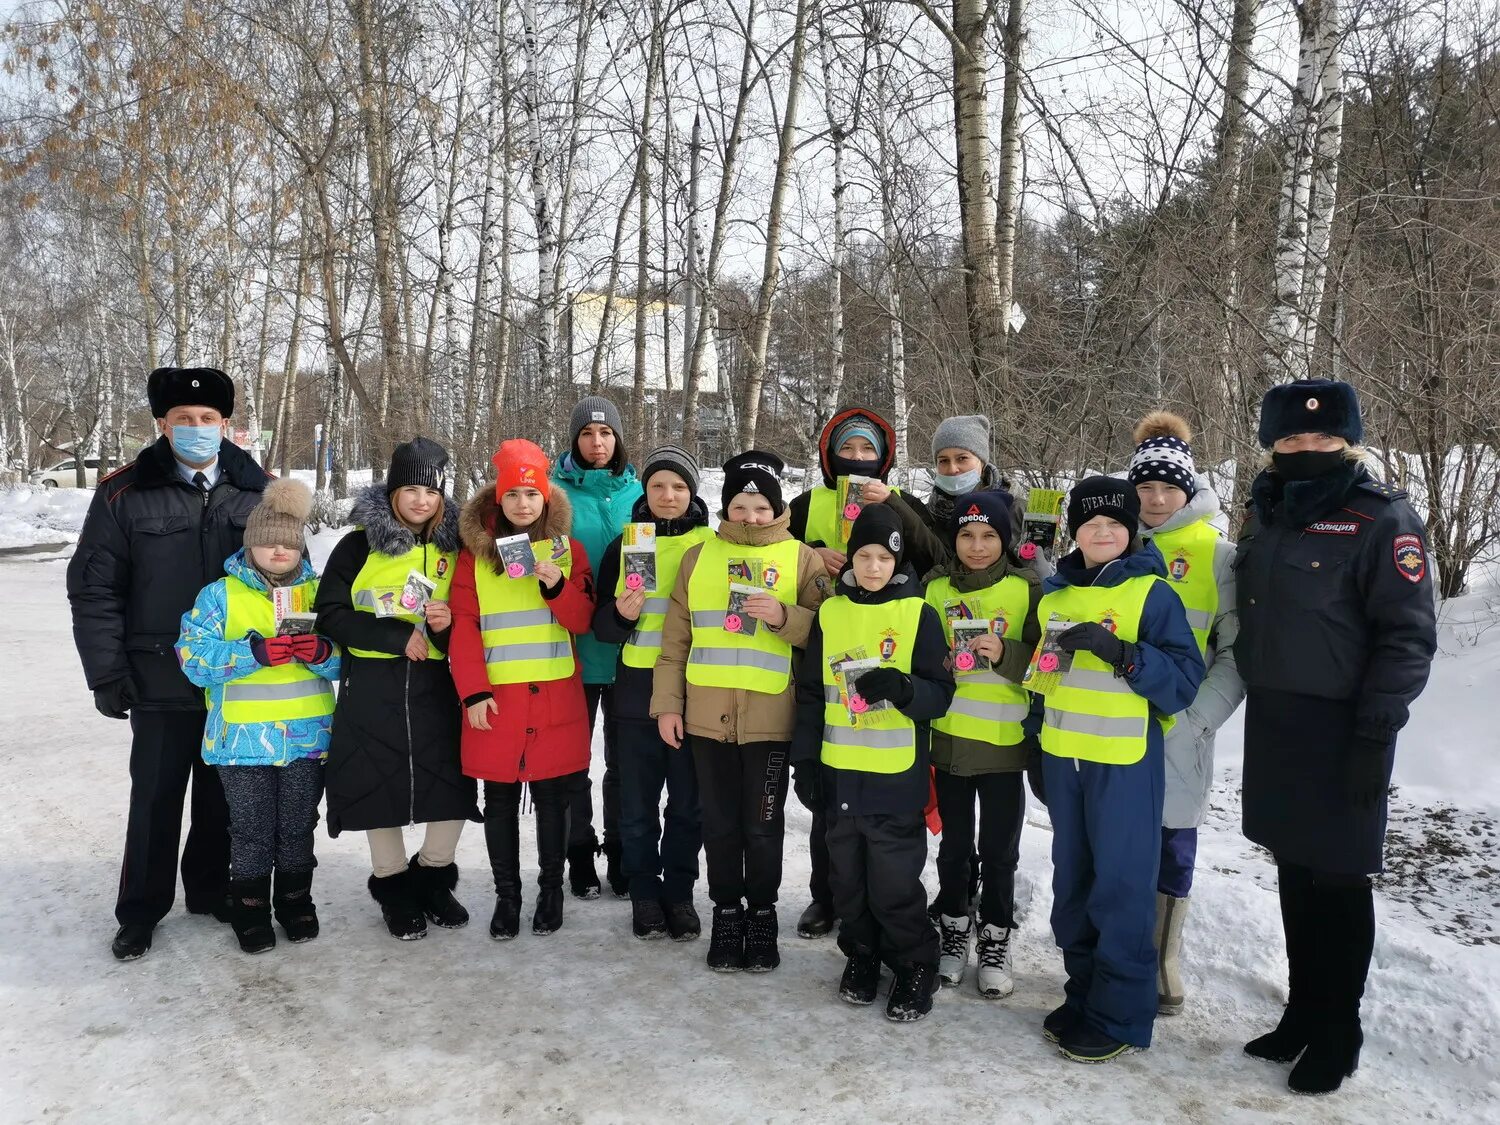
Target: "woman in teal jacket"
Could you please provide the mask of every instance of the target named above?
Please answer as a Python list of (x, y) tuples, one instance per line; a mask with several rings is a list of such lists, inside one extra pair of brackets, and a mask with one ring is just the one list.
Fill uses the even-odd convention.
[[(597, 561), (621, 533), (643, 491), (626, 453), (620, 412), (610, 400), (601, 396), (586, 396), (575, 407), (570, 418), (570, 448), (555, 464), (550, 478), (567, 493), (573, 507), (572, 536), (582, 544), (589, 558)], [(603, 844), (611, 890), (618, 897), (628, 897), (629, 884), (623, 873), (619, 832), (620, 798), (616, 773), (612, 690), (619, 647), (586, 635), (576, 639), (592, 730), (602, 700), (604, 713)], [(570, 797), (571, 827), (568, 854), (569, 879), (572, 893), (579, 898), (598, 897), (600, 886), (592, 859), (602, 848), (593, 826), (591, 782), (585, 770)]]

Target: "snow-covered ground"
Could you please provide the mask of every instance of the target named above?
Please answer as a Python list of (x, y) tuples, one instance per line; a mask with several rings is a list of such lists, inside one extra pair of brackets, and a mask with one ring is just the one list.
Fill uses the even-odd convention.
[(70, 544), (76, 541), (93, 494), (93, 489), (58, 488), (50, 489), (28, 485), (0, 488), (0, 549), (33, 548), (46, 545)]
[[(705, 944), (642, 943), (630, 937), (626, 902), (568, 900), (563, 931), (496, 945), (485, 934), (492, 899), (480, 826), (467, 829), (459, 851), (460, 896), (475, 918), (468, 928), (404, 945), (388, 937), (364, 888), (368, 858), (359, 834), (318, 840), (321, 938), (252, 958), (240, 954), (227, 927), (174, 910), (144, 961), (120, 965), (107, 952), (128, 788), (128, 727), (94, 712), (73, 652), (61, 561), (0, 560), (10, 611), (0, 646), (10, 734), (0, 758), (0, 795), (9, 813), (0, 828), (8, 906), (0, 915), (0, 1121), (479, 1120), (982, 1120), (1110, 1122), (1496, 1120), (1500, 1112), (1500, 949), (1495, 822), (1500, 813), (1500, 773), (1488, 692), (1500, 685), (1500, 592), (1495, 586), (1445, 605), (1441, 656), (1400, 746), (1390, 873), (1379, 887), (1381, 924), (1365, 1007), (1367, 1041), (1360, 1072), (1337, 1097), (1310, 1103), (1287, 1094), (1284, 1069), (1244, 1057), (1240, 1044), (1275, 1023), (1285, 991), (1284, 955), (1269, 858), (1238, 835), (1239, 716), (1223, 731), (1213, 815), (1204, 833), (1184, 953), (1191, 1000), (1185, 1015), (1159, 1021), (1154, 1049), (1096, 1069), (1066, 1063), (1039, 1035), (1040, 1018), (1059, 1000), (1062, 967), (1050, 939), (1050, 833), (1044, 809), (1033, 808), (1023, 837), (1016, 995), (994, 1004), (965, 988), (944, 991), (927, 1022), (901, 1027), (835, 998), (842, 962), (831, 940), (799, 941), (791, 926), (806, 901), (808, 815), (789, 804), (781, 969), (765, 977), (718, 977), (703, 966)], [(313, 541), (320, 562), (340, 533), (326, 530)]]

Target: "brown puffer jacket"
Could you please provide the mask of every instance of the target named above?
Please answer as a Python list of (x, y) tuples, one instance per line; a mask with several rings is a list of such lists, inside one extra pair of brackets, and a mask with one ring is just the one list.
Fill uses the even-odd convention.
[[(690, 548), (683, 557), (663, 629), (662, 648), (654, 672), (650, 715), (682, 714), (685, 733), (725, 743), (790, 742), (797, 724), (794, 683), (778, 695), (738, 689), (687, 687), (686, 665), (692, 646), (687, 588), (701, 551), (701, 544)], [(802, 545), (799, 552), (797, 604), (787, 607), (787, 622), (775, 632), (795, 648), (805, 644), (818, 607), (832, 589), (821, 559), (812, 548)], [(765, 546), (790, 539), (788, 510), (765, 526), (723, 520), (716, 531), (725, 542), (751, 547)]]

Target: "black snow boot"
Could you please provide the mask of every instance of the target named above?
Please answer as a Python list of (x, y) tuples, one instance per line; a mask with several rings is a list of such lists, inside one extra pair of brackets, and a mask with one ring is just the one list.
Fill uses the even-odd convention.
[(936, 967), (923, 963), (914, 963), (898, 967), (888, 999), (886, 1017), (895, 1022), (913, 1022), (923, 1019), (932, 1009), (933, 995), (938, 986)]
[(227, 889), (220, 894), (210, 896), (204, 899), (192, 899), (185, 904), (189, 914), (213, 916), (220, 923), (228, 924), (232, 923), (234, 912), (233, 898)]
[(645, 940), (662, 938), (667, 932), (667, 923), (665, 914), (660, 903), (654, 899), (641, 899), (632, 901), (632, 932), (636, 938)]
[(563, 921), (563, 893), (560, 887), (543, 889), (539, 891), (532, 922), (532, 933), (541, 935), (550, 934), (560, 929)]
[(839, 986), (839, 997), (847, 1003), (861, 1006), (872, 1004), (877, 996), (882, 963), (876, 953), (857, 950), (849, 955)]
[(142, 958), (151, 947), (154, 927), (144, 923), (125, 923), (119, 927), (111, 945), (112, 954), (117, 960), (130, 961)]
[(1278, 869), (1278, 894), (1283, 923), (1288, 962), (1288, 1001), (1276, 1029), (1249, 1041), (1244, 1048), (1245, 1054), (1268, 1061), (1282, 1063), (1294, 1061), (1307, 1046), (1313, 1019), (1318, 978), (1316, 920), (1312, 917), (1315, 901), (1310, 875), (1304, 867), (1282, 864)]
[(673, 941), (684, 942), (698, 939), (701, 935), (701, 921), (693, 903), (689, 902), (663, 903), (667, 930)]
[(495, 908), (489, 928), (490, 937), (497, 941), (506, 941), (514, 938), (519, 934), (521, 902), (520, 894), (513, 896), (497, 896)]
[(1072, 1061), (1089, 1064), (1108, 1063), (1138, 1049), (1092, 1027), (1083, 1020), (1077, 1020), (1059, 1040), (1059, 1047), (1063, 1055)]
[(592, 844), (585, 843), (571, 845), (567, 850), (568, 875), (570, 890), (574, 897), (582, 899), (594, 899), (600, 896), (601, 884), (594, 865), (596, 849)]
[(716, 972), (736, 972), (745, 969), (745, 941), (746, 923), (744, 909), (738, 905), (730, 907), (714, 906), (709, 949), (707, 955), (707, 965)]
[(455, 863), (434, 867), (421, 865), (418, 856), (412, 856), (409, 865), (419, 902), (428, 922), (443, 928), (461, 928), (469, 923), (468, 911), (451, 894), (458, 882), (459, 872)]
[(800, 938), (813, 939), (824, 936), (832, 930), (836, 920), (836, 915), (831, 904), (815, 900), (801, 913), (795, 930)]
[(402, 941), (419, 940), (427, 935), (426, 919), (416, 895), (409, 869), (384, 877), (370, 876), (367, 883), (370, 894), (381, 907), (384, 921), (391, 935)]
[(537, 802), (534, 806), (538, 852), (538, 894), (532, 927), (534, 934), (549, 934), (561, 928), (563, 921), (563, 897), (564, 861), (567, 854), (568, 814), (567, 801), (563, 799)]
[(1042, 1029), (1044, 1038), (1055, 1045), (1071, 1032), (1073, 1026), (1081, 1020), (1081, 1014), (1067, 1002), (1050, 1012), (1043, 1020)]
[(1309, 1030), (1307, 1047), (1289, 1075), (1288, 1087), (1297, 1094), (1318, 1095), (1334, 1092), (1357, 1071), (1363, 1040), (1359, 1011), (1373, 948), (1374, 934), (1373, 894), (1368, 879), (1354, 884), (1316, 885), (1319, 997), (1320, 1002)]
[(299, 943), (315, 939), (319, 934), (319, 924), (315, 906), (309, 893), (313, 875), (312, 871), (285, 873), (277, 869), (274, 879), (273, 910), (276, 920), (282, 927), (289, 941)]
[(778, 944), (778, 921), (775, 906), (752, 907), (746, 912), (744, 955), (744, 966), (746, 971), (756, 973), (773, 971), (780, 963)]
[(606, 861), (606, 878), (615, 897), (621, 899), (630, 898), (630, 881), (623, 871), (622, 848), (620, 841), (606, 838), (602, 846), (602, 851)]
[(273, 949), (276, 943), (275, 932), (272, 926), (271, 889), (270, 875), (251, 879), (231, 881), (230, 892), (234, 902), (235, 912), (231, 923), (242, 951), (251, 955)]

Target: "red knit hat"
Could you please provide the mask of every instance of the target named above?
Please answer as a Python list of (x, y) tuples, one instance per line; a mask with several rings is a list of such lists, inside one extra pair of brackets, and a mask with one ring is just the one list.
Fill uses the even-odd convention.
[(533, 442), (523, 439), (511, 439), (502, 443), (492, 460), (497, 470), (495, 493), (498, 502), (508, 490), (519, 487), (534, 487), (542, 494), (544, 503), (550, 499), (549, 461), (542, 449)]

